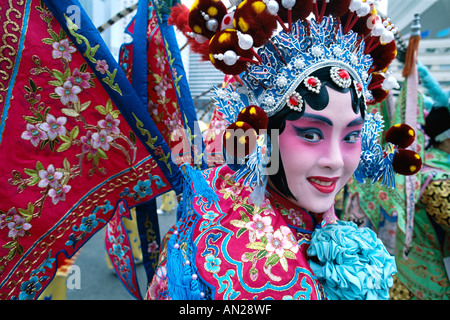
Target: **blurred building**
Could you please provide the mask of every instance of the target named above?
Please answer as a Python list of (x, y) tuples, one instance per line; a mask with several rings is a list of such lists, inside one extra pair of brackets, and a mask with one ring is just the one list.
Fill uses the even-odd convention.
[[(387, 14), (398, 28), (401, 36), (407, 45), (409, 37), (411, 24), (416, 13), (420, 14), (421, 32), (421, 40), (419, 48), (418, 60), (429, 68), (433, 76), (441, 85), (443, 89), (450, 90), (450, 21), (447, 16), (450, 12), (450, 0), (388, 0), (387, 7)], [(391, 69), (400, 83), (403, 80), (401, 74), (402, 64), (397, 61), (391, 65)]]

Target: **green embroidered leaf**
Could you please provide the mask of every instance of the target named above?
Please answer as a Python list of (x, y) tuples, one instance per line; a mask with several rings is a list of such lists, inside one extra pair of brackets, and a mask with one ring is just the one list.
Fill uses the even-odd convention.
[(254, 243), (250, 243), (246, 245), (247, 248), (257, 250), (265, 250), (265, 245), (263, 243), (259, 242), (252, 242)]
[(106, 103), (106, 109), (107, 113), (111, 113), (111, 112), (113, 109), (113, 107), (111, 99), (107, 99), (109, 100)]
[(275, 253), (271, 255), (266, 261), (265, 265), (266, 267), (270, 265), (274, 265), (277, 264), (280, 259), (278, 255)]
[(51, 98), (56, 99), (60, 99), (60, 96), (58, 94), (54, 93), (50, 93), (49, 96)]
[(95, 150), (97, 150), (97, 154), (98, 154), (100, 158), (104, 159), (108, 159), (107, 155), (106, 154), (103, 149), (99, 148), (97, 149)]
[(31, 88), (33, 92), (37, 92), (37, 88), (35, 83), (30, 77), (29, 81)]
[(256, 259), (261, 259), (265, 257), (268, 253), (268, 251), (264, 250), (262, 250), (258, 252), (256, 256)]
[(60, 136), (61, 140), (63, 140), (65, 142), (71, 142), (72, 140), (70, 137), (66, 136)]
[(39, 161), (37, 161), (36, 165), (36, 169), (38, 172), (42, 170), (44, 170), (44, 168), (43, 164)]
[(39, 183), (40, 179), (39, 176), (35, 176), (32, 181), (27, 183), (29, 185), (27, 186), (32, 186), (38, 183)]
[(83, 73), (86, 72), (87, 68), (87, 63), (83, 63), (79, 68), (79, 71)]
[(236, 235), (238, 239), (243, 233), (244, 233), (248, 230), (245, 228), (240, 228), (237, 233)]
[(31, 169), (25, 168), (24, 171), (27, 175), (32, 176), (30, 177), (38, 176), (38, 171)]
[(106, 108), (100, 105), (97, 105), (94, 109), (98, 111), (100, 113), (104, 115), (107, 115), (108, 112), (106, 111), (108, 110), (104, 109)]
[(246, 223), (244, 221), (240, 220), (234, 220), (230, 221), (230, 223), (231, 224), (236, 227), (240, 228), (244, 228)]
[(64, 73), (64, 78), (66, 79), (71, 76), (71, 72), (70, 68), (67, 68)]
[(62, 86), (63, 84), (63, 82), (59, 80), (50, 80), (52, 81), (48, 81), (48, 84), (52, 86)]
[(119, 117), (120, 113), (120, 112), (119, 110), (115, 110), (111, 112), (110, 111), (111, 116), (115, 119)]
[(62, 107), (61, 112), (68, 116), (72, 117), (76, 117), (79, 116), (79, 113), (75, 110), (67, 108), (63, 108)]
[(44, 112), (44, 117), (46, 120), (46, 118), (49, 113), (51, 109), (49, 106), (47, 109), (46, 107), (46, 110)]
[(53, 69), (52, 72), (53, 76), (57, 79), (63, 83), (64, 83), (65, 79), (64, 74), (59, 71), (60, 70)]
[(59, 42), (60, 40), (59, 35), (57, 33), (50, 29), (47, 30), (50, 35), (55, 42)]
[(42, 42), (45, 44), (52, 45), (55, 41), (53, 39), (49, 38), (44, 38), (46, 39), (42, 39)]
[(75, 126), (70, 133), (70, 139), (72, 140), (76, 138), (78, 136), (79, 132), (79, 127), (77, 126)]
[(32, 218), (34, 212), (35, 206), (31, 203), (29, 203), (27, 209), (22, 209), (20, 208), (18, 209), (20, 214), (25, 218), (26, 222), (29, 222)]
[(129, 131), (129, 137), (133, 144), (136, 144), (137, 138), (135, 134), (133, 133), (135, 132)]
[(18, 243), (17, 242), (16, 252), (18, 255), (22, 255), (24, 251), (23, 246)]
[(25, 116), (22, 118), (25, 118), (23, 119), (29, 123), (36, 123), (40, 122), (37, 118), (29, 116)]
[(296, 259), (296, 258), (295, 254), (291, 251), (289, 250), (285, 250), (284, 253), (284, 257), (288, 258), (289, 259)]
[(88, 101), (86, 102), (80, 105), (82, 106), (79, 107), (79, 111), (82, 112), (80, 111), (85, 111), (89, 106), (91, 103), (91, 101)]
[(249, 213), (252, 214), (253, 212), (253, 206), (248, 204), (244, 204), (240, 205)]
[(66, 157), (63, 162), (63, 166), (65, 170), (70, 171), (70, 163)]
[(63, 29), (63, 28), (60, 29), (59, 38), (62, 39), (66, 38), (66, 34)]
[(67, 142), (62, 144), (58, 147), (57, 152), (61, 152), (65, 151), (70, 148), (71, 144), (71, 142)]
[(250, 261), (253, 260), (253, 253), (251, 252), (245, 252), (244, 254), (246, 259)]
[(10, 249), (14, 247), (15, 247), (15, 246), (17, 242), (18, 241), (11, 241), (2, 246), (2, 248), (6, 249)]

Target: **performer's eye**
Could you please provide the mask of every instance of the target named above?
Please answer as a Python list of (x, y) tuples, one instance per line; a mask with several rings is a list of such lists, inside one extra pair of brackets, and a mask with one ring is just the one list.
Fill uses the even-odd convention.
[(319, 142), (319, 141), (324, 139), (323, 133), (319, 129), (315, 128), (304, 128), (294, 127), (296, 132), (297, 136), (303, 140), (309, 142)]
[(354, 131), (350, 133), (344, 138), (344, 141), (350, 143), (355, 143), (359, 140), (361, 131)]

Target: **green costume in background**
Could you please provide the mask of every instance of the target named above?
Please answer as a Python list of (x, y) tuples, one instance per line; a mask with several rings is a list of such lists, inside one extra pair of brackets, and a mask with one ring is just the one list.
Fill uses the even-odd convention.
[[(417, 152), (423, 158), (424, 166), (416, 176), (414, 191), (415, 204), (414, 209), (414, 226), (412, 230), (412, 238), (409, 249), (404, 253), (407, 224), (407, 206), (406, 177), (401, 175), (395, 175), (396, 189), (391, 189), (375, 184), (368, 183), (361, 185), (353, 178), (349, 181), (344, 198), (342, 220), (351, 220), (361, 226), (370, 227), (377, 232), (378, 236), (384, 243), (390, 253), (395, 255), (398, 271), (390, 292), (391, 299), (427, 299), (438, 300), (450, 298), (450, 286), (448, 274), (445, 267), (444, 258), (450, 256), (450, 179), (450, 157), (448, 153), (433, 147), (425, 150), (427, 138), (421, 130), (416, 130), (417, 138)], [(393, 125), (404, 121), (406, 98), (406, 86), (403, 86), (395, 107), (395, 111), (389, 118), (386, 103), (379, 106), (384, 115), (386, 129)], [(417, 122), (419, 126), (425, 124), (423, 96), (419, 92), (418, 99), (418, 107)]]

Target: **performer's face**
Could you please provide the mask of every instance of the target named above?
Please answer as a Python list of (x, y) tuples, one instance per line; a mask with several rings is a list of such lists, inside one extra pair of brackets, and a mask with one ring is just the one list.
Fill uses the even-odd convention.
[(290, 200), (295, 204), (313, 213), (323, 213), (333, 205), (336, 194), (343, 188), (358, 166), (361, 150), (360, 134), (363, 123), (361, 113), (355, 114), (352, 108), (351, 93), (340, 93), (328, 87), (329, 103), (325, 109), (318, 111), (306, 104), (304, 114), (300, 119), (293, 121), (287, 120), (285, 129), (279, 137), (279, 144), (281, 156), (289, 189), (296, 198)]

